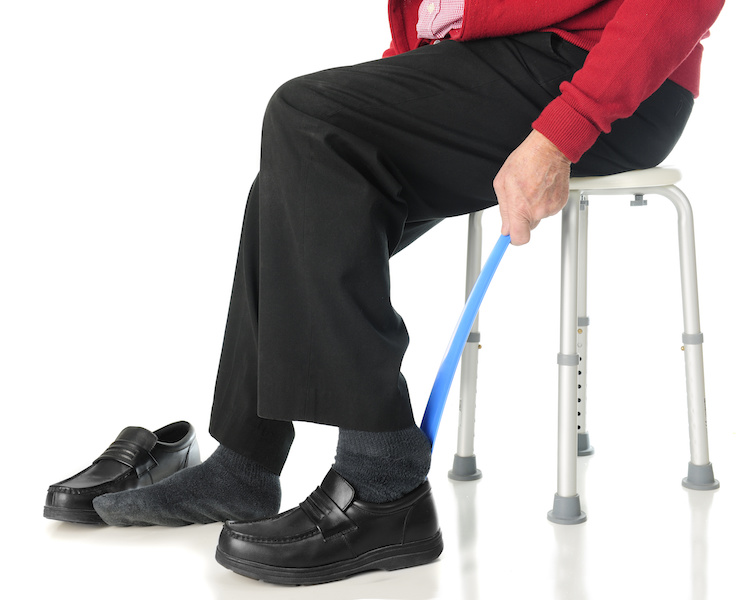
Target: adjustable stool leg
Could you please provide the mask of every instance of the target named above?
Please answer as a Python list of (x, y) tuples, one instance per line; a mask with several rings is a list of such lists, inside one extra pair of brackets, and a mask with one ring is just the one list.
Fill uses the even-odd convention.
[[(474, 322), (462, 355), (459, 406), (459, 422), (457, 452), (454, 457), (453, 469), (448, 472), (449, 478), (462, 481), (478, 479), (482, 477), (481, 471), (477, 469), (474, 445), (476, 401), (478, 366), (478, 355), (480, 336), (478, 328), (478, 314)], [(481, 247), (482, 241), (481, 212), (476, 212), (469, 215), (466, 281), (466, 297), (468, 297), (481, 270)]]
[(580, 499), (577, 492), (577, 377), (579, 358), (576, 351), (577, 307), (578, 229), (580, 192), (571, 191), (567, 204), (562, 213), (561, 264), (560, 352), (558, 356), (558, 460), (557, 489), (552, 510), (548, 514), (548, 519), (553, 522), (564, 524), (576, 524), (586, 520), (586, 516), (581, 510)]
[(594, 453), (594, 449), (591, 445), (586, 423), (587, 407), (587, 334), (589, 323), (589, 318), (587, 314), (587, 266), (588, 214), (588, 199), (585, 195), (580, 198), (578, 245), (577, 320), (577, 350), (580, 358), (578, 370), (578, 412), (577, 427), (578, 431), (577, 442), (578, 456), (587, 456)]
[(667, 186), (654, 191), (670, 199), (677, 210), (678, 216), (679, 245), (684, 328), (683, 343), (685, 358), (691, 459), (688, 468), (688, 475), (683, 481), (683, 486), (691, 489), (710, 490), (719, 488), (719, 482), (715, 479), (712, 465), (709, 459), (702, 343), (703, 339), (700, 326), (693, 217), (691, 205), (683, 192), (675, 186)]

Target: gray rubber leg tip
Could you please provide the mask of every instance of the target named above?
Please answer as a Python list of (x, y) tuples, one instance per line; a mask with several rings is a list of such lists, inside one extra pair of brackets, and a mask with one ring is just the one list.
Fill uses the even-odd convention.
[(476, 456), (464, 457), (458, 455), (454, 455), (453, 469), (449, 471), (448, 476), (450, 479), (458, 481), (468, 481), (477, 480), (482, 477), (482, 472), (476, 468)]
[(590, 445), (590, 440), (589, 433), (588, 432), (584, 433), (578, 433), (577, 444), (577, 456), (588, 456), (594, 454), (594, 447)]
[(718, 480), (715, 479), (712, 464), (702, 465), (695, 465), (689, 462), (688, 469), (688, 476), (682, 480), (682, 485), (686, 488), (696, 490), (701, 490), (705, 491), (718, 489), (720, 485)]
[(581, 509), (580, 498), (578, 495), (571, 497), (562, 497), (555, 493), (553, 508), (547, 515), (549, 521), (559, 524), (570, 525), (579, 524), (585, 522), (587, 518), (586, 514)]

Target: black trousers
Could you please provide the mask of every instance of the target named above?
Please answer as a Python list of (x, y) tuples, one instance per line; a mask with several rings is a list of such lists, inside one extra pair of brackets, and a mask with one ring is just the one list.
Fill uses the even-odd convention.
[[(210, 432), (220, 443), (280, 473), (294, 436), (292, 421), (303, 420), (368, 431), (397, 431), (414, 423), (408, 392), (400, 367), (409, 340), (404, 324), (390, 303), (389, 258), (444, 218), (484, 209), (497, 203), (491, 182), (506, 158), (529, 134), (533, 120), (558, 93), (559, 85), (583, 65), (587, 53), (551, 34), (539, 33), (465, 43), (445, 42), (386, 59), (317, 73), (286, 82), (271, 99), (264, 120), (260, 172), (249, 194), (212, 411)], [(692, 108), (692, 94), (668, 81), (630, 117), (616, 123), (573, 168), (573, 175), (600, 175), (657, 165), (668, 154), (680, 136)]]

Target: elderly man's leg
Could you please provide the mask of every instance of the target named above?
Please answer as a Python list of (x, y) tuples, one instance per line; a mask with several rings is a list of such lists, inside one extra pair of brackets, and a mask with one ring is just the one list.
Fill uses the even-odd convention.
[[(416, 234), (441, 218), (485, 208), (495, 203), (490, 181), (505, 158), (527, 135), (532, 121), (556, 91), (556, 87), (580, 65), (559, 55), (547, 35), (469, 44), (446, 43), (382, 61), (310, 75), (284, 85), (272, 99), (265, 118), (260, 175), (251, 194), (217, 384), (210, 432), (227, 449), (276, 476), (282, 466), (292, 438), (292, 420), (307, 420), (341, 427), (335, 469), (346, 476), (360, 498), (380, 502), (403, 496), (424, 481), (430, 463), (429, 445), (414, 423), (406, 383), (399, 369), (409, 340), (403, 322), (390, 303), (389, 258)], [(163, 513), (179, 491), (164, 484), (139, 495), (139, 513)], [(180, 505), (191, 503), (187, 493), (179, 493)], [(205, 512), (205, 496), (194, 502)], [(199, 488), (211, 490), (208, 476)], [(148, 509), (149, 495), (159, 508)], [(135, 509), (122, 501), (123, 513)], [(117, 510), (118, 501), (112, 500), (109, 512)], [(134, 522), (149, 521), (132, 514)], [(248, 518), (228, 513), (224, 518)]]

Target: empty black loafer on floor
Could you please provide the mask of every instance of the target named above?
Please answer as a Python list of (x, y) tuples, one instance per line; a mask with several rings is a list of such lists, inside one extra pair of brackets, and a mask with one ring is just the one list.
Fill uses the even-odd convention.
[(358, 573), (374, 570), (392, 570), (425, 564), (436, 559), (442, 551), (443, 545), (436, 509), (428, 481), (397, 501), (381, 504), (364, 502), (357, 499), (351, 484), (331, 469), (319, 488), (298, 507), (274, 517), (247, 523), (229, 522), (224, 524), (215, 557), (220, 564), (242, 575), (272, 583), (303, 585), (336, 581)]
[(161, 480), (183, 469), (200, 464), (200, 455), (194, 428), (188, 422), (180, 421), (166, 426), (153, 432), (140, 427), (126, 427), (106, 451), (89, 467), (76, 475), (49, 487), (43, 515), (50, 519), (77, 523), (104, 524), (91, 503), (99, 495), (148, 486)]

